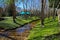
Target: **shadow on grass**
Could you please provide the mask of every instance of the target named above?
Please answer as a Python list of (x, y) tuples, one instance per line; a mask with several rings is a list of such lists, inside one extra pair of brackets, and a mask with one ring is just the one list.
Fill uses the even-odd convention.
[(59, 33), (48, 36), (46, 36), (44, 40), (53, 40), (55, 38), (60, 38), (60, 31)]
[(17, 19), (17, 20), (22, 21), (18, 19), (16, 17), (16, 19), (12, 21), (15, 22), (13, 23), (20, 25), (22, 24), (17, 23), (17, 21), (15, 20)]
[(30, 40), (42, 40), (43, 36), (38, 36), (31, 39), (27, 39)]
[(15, 27), (16, 26), (11, 24), (5, 23), (0, 23), (0, 29), (10, 29)]
[(1, 21), (5, 20), (5, 18), (0, 18), (0, 22)]
[(28, 22), (30, 23), (26, 23), (22, 25), (21, 25), (18, 27), (16, 27), (11, 29), (7, 29), (4, 31), (15, 30), (18, 28), (24, 27), (24, 26), (29, 24), (33, 22), (35, 22), (41, 19), (37, 19), (35, 20)]

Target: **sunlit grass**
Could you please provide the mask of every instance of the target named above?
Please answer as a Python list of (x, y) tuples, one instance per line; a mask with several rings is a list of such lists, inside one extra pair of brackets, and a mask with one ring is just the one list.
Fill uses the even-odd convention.
[[(0, 21), (0, 28), (9, 29), (17, 27), (19, 27), (19, 26), (29, 22), (33, 20), (37, 19), (39, 18), (32, 17), (27, 19), (27, 20), (23, 18), (17, 17), (16, 21), (18, 24), (17, 24), (13, 22), (13, 18), (11, 17), (6, 17), (5, 16), (6, 20)], [(18, 25), (19, 23), (21, 25)]]
[(59, 28), (57, 17), (55, 21), (53, 21), (50, 17), (50, 20), (46, 18), (44, 23), (45, 23), (44, 27), (45, 26), (44, 28), (40, 26), (40, 21), (37, 23), (36, 24), (35, 28), (33, 28), (30, 32), (29, 36), (28, 37), (29, 40), (43, 40), (43, 37), (46, 36), (47, 36), (58, 33), (60, 32), (60, 26)]

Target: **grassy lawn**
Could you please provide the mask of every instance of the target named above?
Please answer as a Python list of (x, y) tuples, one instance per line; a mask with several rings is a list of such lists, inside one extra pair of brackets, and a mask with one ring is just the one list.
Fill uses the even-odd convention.
[(17, 17), (19, 19), (16, 19), (17, 23), (21, 24), (19, 25), (17, 24), (13, 22), (13, 21), (12, 17), (6, 17), (5, 16), (6, 20), (0, 21), (0, 28), (9, 29), (17, 27), (20, 27), (18, 26), (25, 24), (23, 23), (27, 23), (33, 20), (37, 19), (37, 17), (32, 17), (27, 19), (27, 20), (23, 18)]
[[(35, 28), (33, 28), (30, 32), (29, 36), (28, 37), (29, 40), (43, 40), (45, 36), (47, 36), (58, 33), (60, 32), (60, 26), (59, 28), (57, 17), (56, 20), (51, 22), (51, 18), (49, 19), (46, 18), (44, 24), (45, 22), (45, 27), (44, 28), (40, 26), (40, 21), (36, 24)], [(59, 40), (57, 38), (53, 39), (56, 40), (56, 39)]]

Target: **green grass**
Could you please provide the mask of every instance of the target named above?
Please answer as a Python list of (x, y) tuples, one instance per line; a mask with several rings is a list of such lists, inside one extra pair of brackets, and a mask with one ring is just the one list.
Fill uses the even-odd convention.
[(6, 17), (5, 16), (6, 20), (0, 21), (0, 28), (9, 29), (16, 28), (14, 27), (19, 27), (19, 26), (29, 22), (38, 18), (32, 17), (27, 19), (27, 20), (23, 18), (19, 17), (18, 16), (16, 20), (17, 22), (17, 23), (21, 24), (19, 25), (17, 24), (13, 22), (13, 21), (12, 17)]
[[(46, 18), (44, 23), (46, 24), (44, 25), (45, 27), (44, 28), (40, 26), (40, 21), (36, 24), (35, 28), (34, 28), (30, 31), (30, 33), (28, 37), (29, 40), (43, 40), (45, 36), (48, 36), (53, 34), (55, 34), (60, 32), (60, 28), (58, 24), (58, 21), (56, 17), (56, 20), (55, 21), (52, 21), (51, 17), (50, 19), (48, 19)], [(52, 22), (51, 22), (52, 21)]]
[(54, 38), (53, 40), (60, 40), (60, 37), (56, 37), (58, 38)]

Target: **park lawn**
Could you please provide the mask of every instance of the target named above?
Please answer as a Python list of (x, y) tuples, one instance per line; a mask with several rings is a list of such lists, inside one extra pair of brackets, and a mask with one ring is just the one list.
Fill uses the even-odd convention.
[[(52, 21), (51, 18), (49, 19), (46, 18), (44, 24), (45, 22), (45, 27), (41, 27), (40, 25), (40, 21), (37, 23), (35, 27), (31, 30), (29, 35), (28, 38), (30, 40), (43, 40), (45, 36), (47, 36), (59, 33), (60, 31), (60, 27), (59, 27), (57, 18), (57, 16), (55, 21)], [(57, 38), (55, 39), (54, 40), (56, 40), (57, 39), (58, 40)]]
[(5, 17), (6, 19), (2, 21), (0, 21), (0, 28), (9, 29), (16, 28), (14, 27), (19, 27), (19, 26), (29, 22), (38, 18), (32, 17), (31, 18), (26, 20), (22, 18), (16, 17), (19, 19), (16, 19), (17, 23), (21, 24), (19, 25), (17, 24), (13, 22), (13, 21), (12, 17)]

